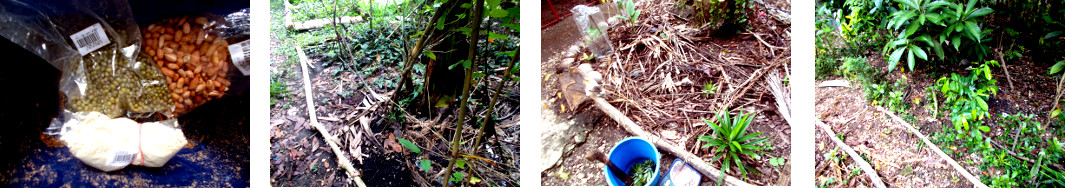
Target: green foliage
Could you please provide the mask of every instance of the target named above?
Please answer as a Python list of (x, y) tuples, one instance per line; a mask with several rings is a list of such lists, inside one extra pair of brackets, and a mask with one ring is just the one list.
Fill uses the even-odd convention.
[(704, 83), (704, 87), (702, 91), (704, 94), (704, 96), (708, 97), (716, 92), (717, 88), (717, 87), (713, 82), (712, 80), (707, 81), (709, 82)]
[(421, 154), (421, 151), (419, 147), (410, 141), (402, 138), (397, 138), (399, 137), (395, 138), (398, 140), (400, 144), (404, 146), (413, 152), (419, 154)]
[(906, 97), (903, 92), (907, 90), (908, 84), (905, 84), (907, 79), (905, 76), (895, 81), (894, 85), (882, 84), (869, 84), (868, 87), (864, 87), (866, 90), (866, 98), (874, 105), (881, 105), (901, 115), (908, 114), (909, 105), (908, 101), (902, 100)]
[(271, 106), (275, 105), (275, 99), (281, 99), (287, 96), (288, 89), (286, 85), (285, 86), (283, 82), (279, 77), (278, 79), (279, 75), (276, 75), (272, 77), (270, 87)]
[[(976, 123), (977, 127), (982, 130), (987, 129), (986, 126), (979, 126), (979, 121), (990, 115), (988, 112), (989, 108), (987, 102), (989, 96), (997, 93), (998, 87), (994, 84), (998, 81), (991, 76), (991, 72), (990, 66), (998, 66), (997, 60), (988, 61), (976, 68), (971, 69), (972, 73), (968, 76), (963, 76), (953, 73), (949, 77), (942, 77), (937, 80), (937, 84), (940, 88), (940, 92), (945, 99), (943, 103), (946, 108), (950, 109), (950, 116), (954, 127), (959, 133), (970, 131), (970, 124)], [(977, 136), (980, 134), (973, 132), (972, 136)], [(964, 137), (960, 133), (959, 137)]]
[(704, 119), (703, 120), (715, 133), (698, 137), (698, 140), (708, 143), (701, 148), (717, 147), (711, 152), (714, 157), (711, 161), (712, 162), (721, 160), (722, 167), (722, 171), (718, 181), (721, 182), (721, 177), (735, 164), (742, 177), (746, 178), (747, 168), (742, 158), (747, 158), (760, 159), (759, 152), (765, 148), (759, 145), (769, 139), (758, 137), (762, 132), (747, 134), (747, 129), (753, 120), (753, 112), (745, 114), (741, 111), (739, 116), (731, 118), (726, 109), (717, 113), (719, 123), (714, 123)]
[(785, 159), (776, 157), (773, 157), (769, 159), (769, 164), (773, 166), (781, 166), (785, 164)]
[[(846, 38), (855, 38), (867, 33), (863, 31), (874, 30), (877, 26), (881, 19), (886, 16), (888, 11), (885, 5), (887, 0), (846, 0), (844, 3), (844, 7), (838, 10), (834, 13), (837, 21), (839, 19), (841, 32)], [(850, 11), (850, 13), (843, 17), (844, 11)]]
[[(680, 1), (683, 2), (691, 2), (691, 5), (694, 9), (692, 20), (701, 27), (720, 28), (725, 25), (734, 25), (746, 27), (746, 25), (750, 16), (749, 12), (754, 12), (754, 4), (749, 2), (751, 0), (692, 0), (690, 1)], [(679, 5), (683, 5), (687, 3), (676, 3)]]
[(929, 54), (933, 53), (941, 59), (955, 59), (946, 57), (944, 45), (952, 45), (955, 52), (963, 52), (967, 57), (975, 57), (977, 61), (982, 61), (989, 50), (987, 46), (982, 43), (990, 30), (982, 30), (979, 25), (981, 17), (994, 11), (989, 7), (976, 8), (977, 0), (971, 0), (964, 5), (942, 0), (927, 2), (923, 0), (894, 0), (901, 5), (901, 10), (892, 13), (887, 25), (888, 30), (898, 31), (898, 35), (883, 47), (883, 53), (888, 55), (888, 66), (889, 72), (902, 60), (904, 54), (909, 69), (913, 70), (916, 62), (915, 57), (925, 60), (929, 60)]
[(431, 161), (428, 159), (421, 159), (418, 164), (418, 165), (422, 170), (426, 172), (430, 172), (432, 168), (431, 165)]
[(652, 180), (654, 174), (655, 166), (652, 159), (647, 159), (642, 162), (634, 164), (631, 169), (632, 174), (633, 182), (631, 186), (642, 186), (648, 184), (650, 180)]
[(635, 9), (635, 5), (633, 0), (623, 0), (617, 3), (617, 5), (619, 10), (623, 10), (624, 11), (620, 15), (614, 16), (617, 18), (625, 19), (631, 23), (635, 24), (641, 12), (641, 10), (637, 10)]
[[(1061, 151), (1057, 138), (1048, 141), (1040, 138), (1040, 134), (1046, 131), (1040, 123), (1031, 119), (1036, 115), (1030, 114), (1002, 114), (999, 123), (1009, 134), (998, 136), (995, 140), (1004, 145), (1003, 150), (989, 150), (984, 152), (984, 163), (980, 164), (980, 169), (998, 169), (1002, 171), (1002, 175), (996, 174), (981, 176), (983, 182), (991, 182), (990, 187), (1015, 187), (1023, 185), (1032, 187), (1051, 186), (1065, 186), (1065, 177), (1059, 172), (1047, 167), (1047, 163), (1061, 160), (1065, 153)], [(1037, 160), (1034, 164), (1011, 156), (1007, 151), (1015, 151), (1018, 155)]]
[(866, 63), (866, 58), (862, 57), (843, 57), (841, 59), (843, 63), (840, 67), (842, 74), (846, 79), (862, 83), (869, 83), (874, 81), (874, 78), (878, 77), (876, 69)]
[[(449, 179), (449, 182), (455, 183), (460, 182), (464, 179), (464, 174), (460, 172), (453, 172)], [(568, 174), (567, 172), (567, 176), (568, 178)]]

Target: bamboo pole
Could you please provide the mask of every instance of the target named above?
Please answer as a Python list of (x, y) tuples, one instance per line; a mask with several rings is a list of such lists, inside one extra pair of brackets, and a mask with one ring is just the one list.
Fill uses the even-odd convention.
[(301, 46), (297, 45), (298, 54), (300, 61), (304, 85), (304, 90), (306, 97), (307, 108), (310, 118), (310, 122), (322, 135), (324, 139), (337, 157), (338, 165), (345, 169), (347, 171), (347, 175), (352, 178), (358, 187), (366, 187), (365, 183), (361, 180), (361, 175), (352, 165), (344, 151), (340, 149), (336, 143), (338, 139), (328, 132), (323, 126), (318, 123), (315, 109), (312, 97), (313, 93), (311, 88), (307, 71), (307, 65), (309, 61)]
[(469, 60), (471, 65), (466, 69), (463, 88), (460, 98), (459, 113), (455, 125), (456, 129), (451, 142), (451, 152), (449, 164), (443, 176), (445, 180), (450, 176), (454, 169), (455, 164), (458, 158), (458, 151), (460, 147), (461, 135), (465, 122), (465, 117), (468, 110), (468, 103), (472, 74), (475, 71), (477, 66), (476, 62), (477, 42), (479, 39), (479, 33), (481, 21), (483, 20), (482, 14), (484, 5), (484, 0), (477, 0), (473, 5), (473, 11), (472, 22), (469, 26), (471, 27), (470, 46), (467, 60)]

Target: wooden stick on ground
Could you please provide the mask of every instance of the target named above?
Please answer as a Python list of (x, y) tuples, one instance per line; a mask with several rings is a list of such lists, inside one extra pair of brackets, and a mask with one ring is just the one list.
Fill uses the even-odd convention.
[(890, 116), (894, 120), (898, 122), (909, 131), (913, 134), (917, 136), (929, 147), (936, 153), (945, 160), (969, 181), (974, 184), (974, 187), (987, 188), (988, 186), (982, 183), (979, 179), (975, 177), (948, 155), (942, 152), (940, 148), (936, 145), (927, 139), (927, 137), (914, 128), (908, 123), (897, 116), (892, 112), (884, 109), (881, 107), (877, 106), (876, 109)]
[(352, 178), (358, 187), (366, 187), (365, 183), (362, 181), (360, 173), (354, 168), (344, 151), (340, 149), (336, 143), (338, 139), (331, 134), (323, 126), (318, 123), (314, 103), (312, 97), (313, 93), (311, 88), (307, 71), (307, 64), (309, 61), (302, 48), (303, 47), (297, 45), (298, 54), (300, 61), (303, 78), (306, 100), (310, 122), (322, 135), (337, 157), (338, 165), (345, 169), (347, 171), (347, 175)]
[[(596, 106), (610, 117), (616, 121), (629, 132), (637, 136), (648, 140), (655, 144), (658, 149), (674, 155), (682, 160), (704, 176), (709, 177), (713, 180), (717, 180), (717, 176), (722, 173), (718, 169), (711, 167), (699, 157), (687, 151), (673, 143), (643, 130), (642, 128), (605, 100), (593, 95), (590, 98), (594, 101)], [(726, 174), (724, 179), (725, 183), (737, 186), (744, 186), (749, 187), (754, 185), (745, 182), (741, 180)]]
[(998, 54), (998, 56), (1001, 67), (1007, 78), (1007, 80), (1011, 90), (1014, 89), (1013, 82), (1012, 84), (1012, 79), (1007, 68), (1006, 61), (1005, 63), (1004, 58), (1002, 52), (996, 51)]
[(835, 136), (836, 134), (829, 126), (818, 120), (815, 120), (815, 124), (827, 133), (828, 137), (839, 147), (843, 149), (855, 162), (865, 173), (871, 180), (874, 185), (879, 188), (885, 188), (886, 186), (881, 179), (877, 173), (868, 162), (864, 160), (850, 147), (840, 140)]

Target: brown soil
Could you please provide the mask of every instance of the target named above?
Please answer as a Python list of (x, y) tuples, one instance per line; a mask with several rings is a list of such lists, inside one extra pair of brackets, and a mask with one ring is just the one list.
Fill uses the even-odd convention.
[[(829, 186), (844, 187), (872, 186), (867, 176), (846, 153), (827, 137), (837, 136), (872, 165), (886, 185), (898, 187), (972, 187), (966, 180), (928, 147), (924, 146), (918, 137), (910, 133), (899, 123), (894, 121), (865, 102), (863, 93), (860, 89), (840, 87), (821, 87), (816, 89), (815, 108), (818, 119), (826, 123), (837, 135), (828, 135), (820, 129), (816, 132), (816, 181), (818, 185), (826, 184)], [(825, 183), (831, 179), (836, 183)]]

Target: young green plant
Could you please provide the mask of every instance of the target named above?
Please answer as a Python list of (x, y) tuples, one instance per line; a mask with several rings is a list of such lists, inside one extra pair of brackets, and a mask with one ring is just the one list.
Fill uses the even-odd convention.
[(641, 12), (640, 10), (635, 10), (635, 5), (633, 0), (622, 0), (624, 1), (617, 2), (618, 9), (623, 10), (625, 11), (620, 15), (614, 16), (617, 18), (625, 19), (626, 20), (633, 24), (635, 24), (637, 19)]
[(711, 161), (712, 162), (721, 160), (722, 169), (721, 173), (718, 177), (718, 182), (722, 182), (725, 172), (734, 166), (738, 169), (742, 177), (746, 178), (747, 168), (741, 157), (747, 158), (760, 159), (759, 151), (766, 149), (760, 145), (769, 138), (764, 138), (758, 137), (762, 132), (747, 134), (747, 129), (753, 120), (752, 113), (744, 113), (741, 111), (739, 115), (734, 118), (730, 117), (726, 109), (717, 113), (719, 122), (715, 123), (705, 119), (702, 120), (715, 132), (710, 135), (698, 136), (698, 140), (708, 143), (702, 146), (702, 148), (717, 147), (711, 150), (714, 157)]
[[(421, 154), (421, 151), (419, 147), (410, 141), (402, 138), (395, 138), (397, 139), (399, 143), (413, 152), (419, 155)], [(421, 159), (418, 163), (418, 167), (422, 170), (426, 172), (432, 171), (431, 170), (431, 163), (429, 159)]]

